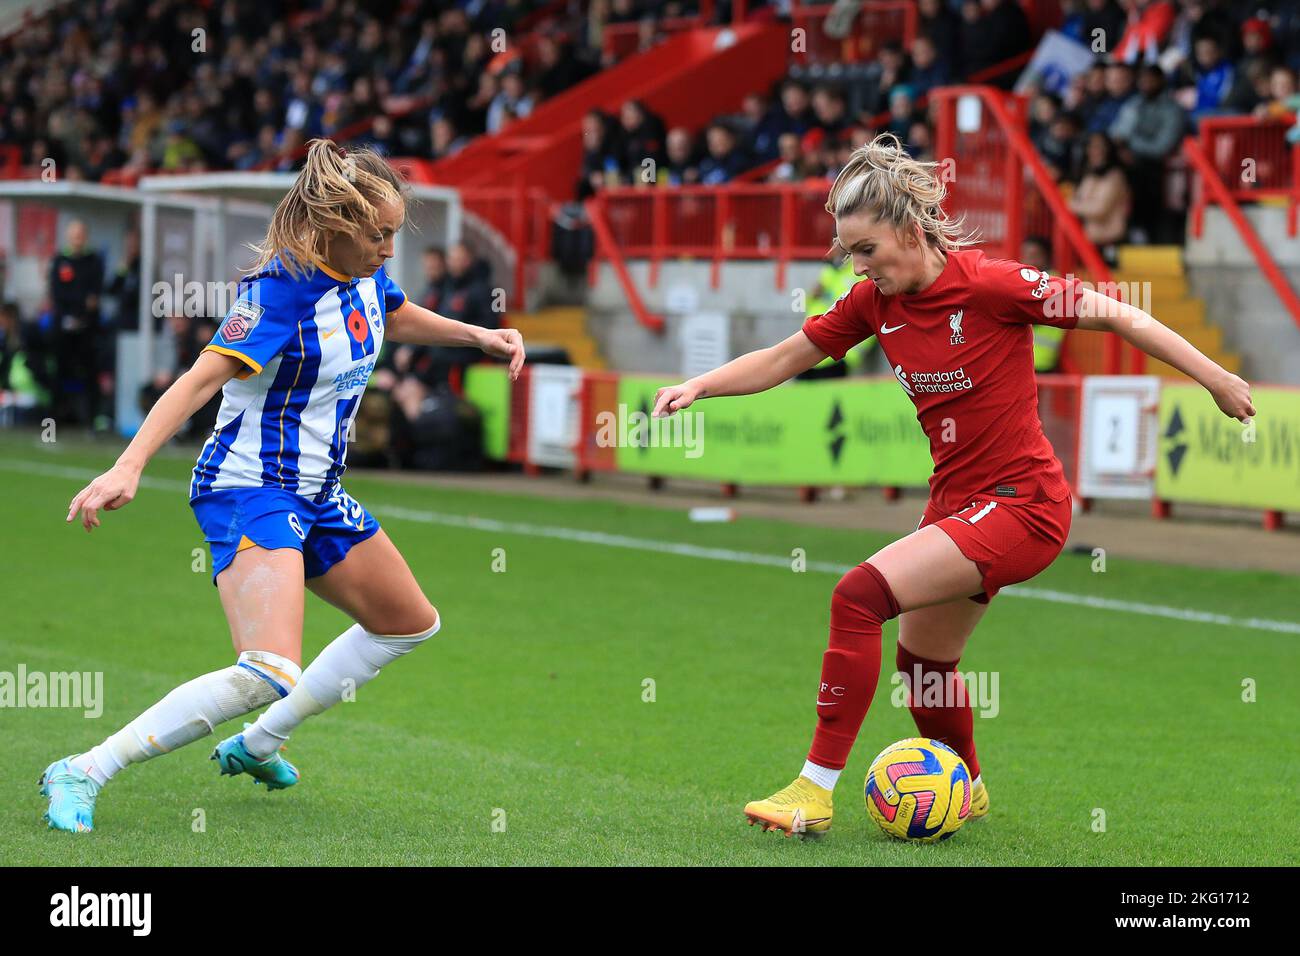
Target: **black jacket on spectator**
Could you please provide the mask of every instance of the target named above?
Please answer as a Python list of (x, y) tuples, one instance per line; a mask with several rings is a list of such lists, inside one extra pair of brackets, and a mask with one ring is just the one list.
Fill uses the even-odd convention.
[(102, 290), (104, 269), (100, 255), (88, 250), (74, 257), (61, 251), (52, 258), (49, 276), (49, 289), (57, 327), (63, 328), (64, 318), (71, 318), (79, 326), (93, 330), (97, 325), (98, 315), (89, 308), (88, 299), (92, 296), (98, 296)]
[(950, 11), (945, 0), (937, 15), (931, 18), (920, 16), (918, 22), (918, 32), (929, 38), (935, 47), (938, 60), (948, 65), (953, 74), (958, 73), (961, 56), (959, 44), (961, 21)]
[[(965, 76), (999, 64), (1030, 49), (1033, 44), (1028, 18), (1016, 0), (1003, 0), (995, 9), (985, 12), (973, 23), (963, 23), (962, 46), (965, 53)], [(1011, 85), (1018, 71), (1012, 71), (1008, 74), (988, 80), (996, 85)]]

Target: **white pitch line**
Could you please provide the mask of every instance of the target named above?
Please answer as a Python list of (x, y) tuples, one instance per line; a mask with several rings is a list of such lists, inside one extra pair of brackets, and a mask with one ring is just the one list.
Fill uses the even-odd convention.
[[(788, 568), (792, 562), (790, 557), (664, 541), (572, 528), (441, 513), (378, 503), (368, 509), (381, 517), (439, 526), (550, 539), (739, 564)], [(1084, 595), (1027, 585), (1016, 585), (1001, 589), (1000, 595), (1190, 622), (1300, 635), (1300, 622), (1238, 617), (1192, 609)], [(85, 482), (98, 474), (88, 469), (22, 460), (0, 460), (0, 469)], [(141, 487), (157, 490), (188, 493), (189, 482), (146, 477), (141, 479)], [(811, 571), (841, 576), (853, 566), (831, 562), (809, 561), (805, 566)]]

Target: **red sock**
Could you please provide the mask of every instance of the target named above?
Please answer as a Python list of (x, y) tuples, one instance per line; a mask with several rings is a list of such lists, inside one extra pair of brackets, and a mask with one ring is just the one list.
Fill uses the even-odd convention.
[[(956, 672), (958, 661), (938, 662), (925, 659), (913, 654), (899, 642), (897, 649), (896, 663), (910, 690), (915, 690), (918, 672), (921, 678), (920, 690), (922, 702), (933, 704), (925, 695), (936, 695), (936, 686), (943, 686), (939, 706), (918, 706), (909, 692), (908, 703), (920, 736), (931, 738), (946, 744), (958, 753), (967, 764), (972, 780), (980, 774), (973, 737), (973, 717), (964, 682)], [(939, 673), (942, 685), (935, 685), (936, 678), (925, 676), (932, 673)]]
[(901, 612), (886, 579), (872, 566), (865, 561), (843, 576), (832, 594), (829, 648), (824, 654), (817, 708), (818, 721), (808, 759), (819, 766), (834, 769), (843, 768), (871, 702), (879, 679), (881, 660), (882, 623)]

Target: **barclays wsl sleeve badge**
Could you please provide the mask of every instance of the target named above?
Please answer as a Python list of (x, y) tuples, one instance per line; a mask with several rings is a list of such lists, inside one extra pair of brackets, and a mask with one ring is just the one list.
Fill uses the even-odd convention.
[(219, 330), (219, 334), (223, 341), (229, 344), (241, 342), (248, 338), (260, 319), (264, 311), (263, 307), (250, 301), (241, 299), (234, 303)]

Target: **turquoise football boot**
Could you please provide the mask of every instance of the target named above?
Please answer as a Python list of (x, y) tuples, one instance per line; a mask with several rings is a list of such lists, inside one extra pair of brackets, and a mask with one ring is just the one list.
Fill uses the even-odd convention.
[(288, 788), (298, 782), (300, 775), (298, 769), (276, 752), (265, 758), (257, 758), (246, 750), (242, 733), (224, 740), (217, 745), (210, 759), (218, 761), (222, 775), (235, 775), (246, 772), (253, 777), (255, 783), (263, 783), (269, 791)]
[(52, 763), (42, 774), (39, 780), (41, 794), (49, 798), (49, 806), (44, 816), (49, 828), (75, 832), (89, 832), (93, 830), (93, 816), (95, 801), (101, 786), (89, 776), (69, 763), (70, 757)]

